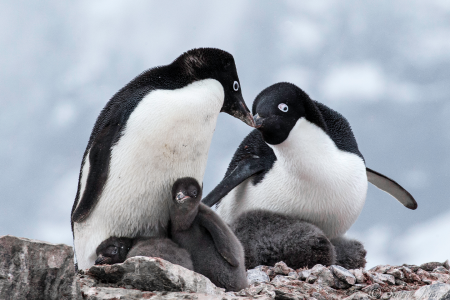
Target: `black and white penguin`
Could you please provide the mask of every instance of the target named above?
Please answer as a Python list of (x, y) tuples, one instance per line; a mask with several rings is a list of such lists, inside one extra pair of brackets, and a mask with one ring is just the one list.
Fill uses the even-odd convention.
[(172, 240), (190, 253), (194, 267), (194, 271), (207, 277), (217, 286), (224, 288), (228, 291), (238, 291), (247, 287), (248, 285), (245, 266), (243, 247), (233, 232), (228, 226), (212, 209), (201, 203), (202, 190), (197, 180), (189, 177), (178, 179), (173, 185), (172, 192), (173, 202), (170, 209), (170, 231)]
[(122, 263), (128, 258), (138, 256), (158, 257), (191, 270), (193, 270), (193, 266), (190, 254), (185, 249), (181, 248), (171, 240), (167, 238), (135, 238), (137, 239), (126, 238), (110, 237), (99, 245), (96, 250), (97, 258), (95, 262), (96, 265)]
[(265, 89), (256, 97), (252, 108), (257, 129), (253, 130), (241, 143), (234, 155), (222, 182), (203, 200), (205, 204), (212, 206), (219, 201), (217, 212), (228, 224), (232, 224), (242, 213), (252, 210), (265, 210), (295, 217), (313, 224), (320, 228), (330, 240), (341, 238), (361, 213), (366, 197), (368, 181), (390, 194), (408, 208), (417, 209), (417, 203), (409, 193), (393, 180), (366, 167), (364, 159), (360, 152), (348, 121), (339, 113), (316, 101), (311, 100), (307, 94), (295, 85), (288, 83), (277, 83)]
[(95, 124), (82, 160), (77, 193), (73, 207), (71, 217), (75, 252), (79, 268), (85, 269), (93, 265), (96, 258), (95, 250), (100, 243), (111, 236), (135, 238), (136, 236), (147, 237), (163, 235), (169, 219), (169, 204), (171, 200), (171, 187), (177, 178), (189, 176), (201, 182), (203, 178), (209, 149), (219, 112), (225, 112), (253, 126), (253, 119), (243, 99), (233, 56), (225, 51), (209, 48), (201, 48), (187, 51), (169, 65), (149, 69), (138, 76), (116, 93), (101, 112)]

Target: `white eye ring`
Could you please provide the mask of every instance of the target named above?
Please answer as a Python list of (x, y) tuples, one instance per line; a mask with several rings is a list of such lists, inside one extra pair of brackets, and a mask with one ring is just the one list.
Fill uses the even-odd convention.
[(236, 81), (234, 81), (233, 86), (234, 91), (238, 91), (239, 89), (239, 83)]
[(286, 104), (282, 103), (281, 102), (278, 106), (279, 109), (283, 112), (287, 112), (288, 110), (288, 106)]

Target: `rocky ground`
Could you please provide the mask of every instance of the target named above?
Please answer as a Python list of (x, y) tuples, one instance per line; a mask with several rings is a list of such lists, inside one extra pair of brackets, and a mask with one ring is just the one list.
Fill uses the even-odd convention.
[(411, 265), (393, 266), (381, 265), (369, 270), (359, 269), (347, 270), (339, 266), (328, 266), (317, 265), (310, 269), (292, 269), (282, 262), (277, 263), (274, 267), (262, 266), (248, 270), (249, 287), (238, 292), (227, 292), (215, 286), (206, 277), (158, 258), (133, 257), (123, 263), (109, 266), (94, 266), (88, 270), (81, 270), (76, 274), (73, 264), (73, 249), (66, 245), (56, 245), (38, 241), (3, 235), (0, 239), (0, 299), (72, 299), (107, 300), (174, 299), (277, 299), (281, 300), (300, 299), (318, 300), (331, 299), (431, 299), (450, 300), (450, 267), (448, 261), (441, 263), (435, 262), (423, 264), (419, 266)]

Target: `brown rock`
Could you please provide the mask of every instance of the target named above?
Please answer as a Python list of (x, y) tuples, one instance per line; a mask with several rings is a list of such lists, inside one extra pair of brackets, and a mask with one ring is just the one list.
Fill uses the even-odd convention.
[(6, 235), (0, 237), (0, 299), (4, 300), (13, 299), (31, 299), (35, 300), (44, 299), (81, 299), (80, 291), (76, 281), (72, 247), (61, 244), (52, 244), (40, 241)]
[(165, 291), (172, 292), (183, 291), (198, 293), (202, 293), (214, 295), (223, 294), (223, 290), (215, 286), (209, 279), (202, 275), (159, 258), (138, 256), (129, 258), (123, 263), (111, 265), (104, 265), (92, 266), (89, 270), (87, 274), (95, 279), (100, 283), (112, 284), (116, 287), (129, 287), (145, 291)]

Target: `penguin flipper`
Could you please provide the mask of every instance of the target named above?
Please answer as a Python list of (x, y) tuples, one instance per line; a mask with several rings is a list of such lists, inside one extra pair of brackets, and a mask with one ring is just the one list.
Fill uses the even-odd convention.
[(265, 169), (265, 166), (261, 163), (261, 159), (258, 157), (253, 157), (242, 160), (238, 163), (237, 167), (216, 186), (202, 201), (206, 205), (210, 207), (217, 203), (233, 189), (238, 185), (253, 175)]
[(382, 174), (368, 168), (366, 168), (367, 177), (369, 182), (376, 186), (378, 188), (386, 192), (395, 198), (406, 207), (410, 209), (414, 210), (419, 206), (415, 200), (412, 195), (396, 182)]
[(239, 266), (239, 253), (244, 251), (240, 247), (240, 242), (225, 222), (211, 209), (204, 204), (200, 204), (199, 211), (197, 215), (198, 220), (201, 226), (202, 226), (210, 233), (215, 245), (215, 247), (220, 254), (230, 265), (235, 267)]
[(109, 167), (111, 150), (111, 146), (119, 133), (121, 126), (112, 124), (105, 127), (96, 135), (89, 150), (85, 150), (88, 155), (86, 155), (85, 160), (89, 160), (90, 167), (84, 192), (80, 195), (80, 184), (78, 189), (77, 196), (78, 201), (75, 202), (73, 207), (71, 216), (72, 226), (74, 222), (82, 222), (87, 218), (97, 203), (99, 199), (107, 180), (109, 172)]

